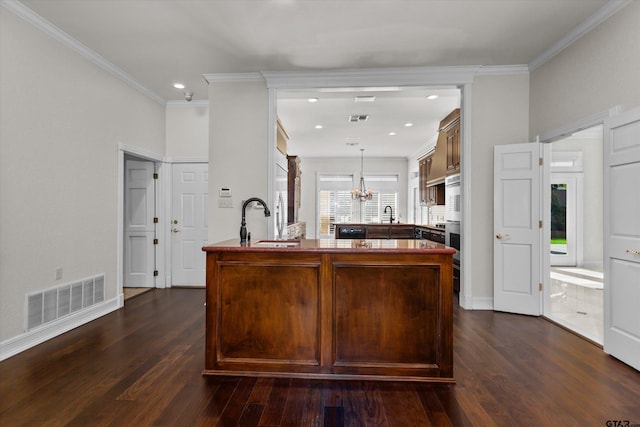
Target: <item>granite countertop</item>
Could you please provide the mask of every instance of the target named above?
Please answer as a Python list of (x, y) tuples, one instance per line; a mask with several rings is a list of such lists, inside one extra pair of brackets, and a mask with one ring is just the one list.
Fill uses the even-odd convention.
[(353, 253), (362, 252), (420, 253), (453, 255), (456, 250), (439, 243), (427, 240), (420, 240), (402, 239), (398, 240), (388, 239), (379, 240), (373, 239), (313, 239), (291, 240), (270, 240), (266, 239), (250, 241), (241, 245), (239, 239), (232, 239), (204, 246), (202, 251), (209, 252), (225, 251), (230, 252), (261, 252), (265, 251), (288, 252), (349, 252)]

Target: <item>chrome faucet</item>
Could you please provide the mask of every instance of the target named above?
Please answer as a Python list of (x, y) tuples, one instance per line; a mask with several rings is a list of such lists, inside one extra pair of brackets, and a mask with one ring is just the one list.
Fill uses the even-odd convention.
[(384, 209), (384, 213), (387, 213), (387, 207), (390, 211), (390, 215), (389, 222), (392, 224), (395, 218), (393, 216), (393, 209), (390, 205), (386, 205)]
[(256, 197), (252, 197), (244, 201), (242, 208), (242, 216), (240, 232), (240, 243), (246, 243), (247, 239), (247, 233), (245, 215), (246, 217), (246, 207), (252, 202), (257, 202), (261, 204), (264, 208), (264, 216), (268, 218), (271, 214), (265, 202), (261, 199)]

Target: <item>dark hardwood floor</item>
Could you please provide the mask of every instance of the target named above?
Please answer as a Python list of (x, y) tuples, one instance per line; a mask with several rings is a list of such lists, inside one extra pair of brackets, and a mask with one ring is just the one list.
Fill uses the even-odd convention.
[[(466, 311), (455, 308), (454, 363), (455, 385), (415, 383), (357, 381), (333, 381), (240, 377), (203, 377), (204, 357), (204, 290), (196, 289), (153, 290), (128, 301), (124, 308), (0, 363), (0, 426), (405, 426), (596, 426), (640, 424), (640, 373), (605, 354), (596, 346), (542, 319), (487, 311)], [(608, 420), (627, 420), (629, 424), (607, 424)]]

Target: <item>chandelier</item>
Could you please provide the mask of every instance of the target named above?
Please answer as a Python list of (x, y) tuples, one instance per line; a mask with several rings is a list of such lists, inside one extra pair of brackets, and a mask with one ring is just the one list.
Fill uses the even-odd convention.
[(373, 195), (373, 191), (371, 189), (367, 189), (365, 185), (364, 178), (363, 165), (364, 153), (364, 149), (360, 149), (361, 153), (361, 166), (360, 183), (359, 187), (354, 189), (351, 191), (352, 199), (357, 200), (361, 202), (365, 202), (372, 199)]

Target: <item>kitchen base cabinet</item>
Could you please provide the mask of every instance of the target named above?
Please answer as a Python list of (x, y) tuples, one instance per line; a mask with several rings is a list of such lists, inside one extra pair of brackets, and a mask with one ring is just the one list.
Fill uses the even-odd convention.
[(235, 240), (204, 247), (207, 254), (205, 375), (240, 375), (329, 379), (394, 380), (454, 383), (453, 372), (452, 249), (436, 243), (416, 240), (332, 240), (300, 240), (292, 246), (255, 242), (242, 246)]

